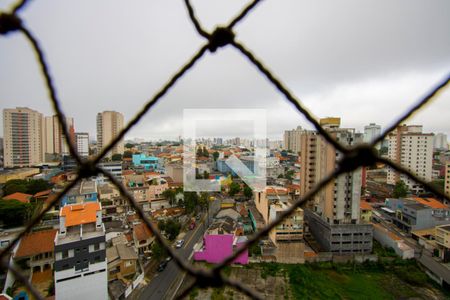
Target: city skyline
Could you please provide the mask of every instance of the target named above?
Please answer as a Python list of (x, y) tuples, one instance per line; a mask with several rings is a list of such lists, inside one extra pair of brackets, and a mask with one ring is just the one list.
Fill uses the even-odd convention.
[[(236, 28), (236, 37), (249, 47), (286, 85), (316, 117), (341, 116), (344, 126), (361, 129), (368, 123), (375, 122), (385, 128), (446, 76), (450, 63), (449, 19), (445, 13), (450, 7), (447, 1), (437, 1), (431, 6), (419, 1), (379, 2), (375, 1), (362, 4), (350, 1), (345, 5), (322, 2), (310, 3), (290, 0), (281, 6), (269, 1), (260, 4), (251, 15)], [(95, 115), (98, 111), (113, 110), (122, 112), (128, 121), (160, 87), (204, 42), (197, 36), (182, 3), (140, 3), (132, 7), (99, 2), (80, 1), (75, 4), (44, 1), (38, 4), (32, 3), (23, 13), (23, 18), (40, 40), (47, 59), (66, 115), (73, 117), (78, 131), (95, 134)], [(125, 138), (144, 137), (155, 139), (180, 136), (182, 109), (189, 108), (264, 108), (270, 112), (268, 119), (269, 136), (281, 136), (284, 129), (310, 126), (304, 120), (245, 59), (230, 48), (225, 48), (214, 54), (207, 54), (143, 119)], [(28, 45), (17, 34), (0, 40), (0, 45), (4, 54), (0, 59), (1, 69), (15, 71), (1, 73), (0, 109), (18, 106), (27, 106), (46, 115), (53, 114), (35, 59)], [(445, 116), (450, 113), (450, 93), (447, 89), (439, 95), (436, 100), (407, 123), (422, 123), (426, 131), (450, 133)], [(212, 3), (195, 1), (195, 5), (200, 20), (208, 31), (218, 23), (224, 23), (240, 10), (242, 2)], [(133, 16), (128, 23), (118, 22), (124, 14)], [(102, 22), (98, 22), (95, 11), (102, 11)], [(103, 11), (103, 5), (110, 5), (110, 10)], [(146, 30), (160, 27), (164, 26), (165, 30)], [(291, 39), (286, 39), (283, 33), (287, 31)], [(264, 29), (264, 38), (258, 33)], [(117, 36), (124, 39), (118, 44)]]

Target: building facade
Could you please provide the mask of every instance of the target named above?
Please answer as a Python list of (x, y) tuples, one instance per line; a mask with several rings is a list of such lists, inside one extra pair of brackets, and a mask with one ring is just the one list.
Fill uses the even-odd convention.
[[(97, 148), (99, 152), (113, 140), (119, 133), (123, 129), (124, 125), (124, 118), (122, 114), (118, 112), (112, 111), (105, 111), (97, 114)], [(123, 139), (118, 142), (106, 156), (107, 157), (111, 158), (112, 155), (117, 154), (123, 154), (124, 150), (124, 144)]]
[[(433, 141), (434, 135), (431, 133), (422, 133), (422, 126), (413, 125), (409, 126), (405, 125), (401, 125), (395, 130), (389, 134), (387, 138), (388, 142), (388, 155), (389, 159), (403, 166), (419, 177), (426, 181), (432, 181), (433, 146)], [(419, 193), (424, 191), (423, 187), (405, 175), (401, 174), (390, 168), (387, 168), (387, 184), (395, 184), (401, 180), (405, 182), (409, 189), (414, 193)]]
[(91, 202), (64, 206), (60, 211), (60, 224), (58, 233), (55, 239), (55, 265), (54, 263), (55, 295), (55, 299), (108, 299), (107, 274), (107, 266), (105, 240), (105, 230), (102, 220), (102, 212), (101, 205), (97, 202)]
[(36, 165), (43, 162), (43, 149), (44, 149), (42, 132), (43, 126), (43, 116), (41, 113), (25, 107), (18, 107), (16, 108), (3, 110), (3, 119), (4, 137), (3, 141), (4, 153), (4, 168), (21, 167), (28, 167)]
[[(45, 161), (59, 160), (61, 155), (68, 155), (70, 152), (68, 146), (67, 141), (64, 137), (62, 127), (59, 122), (58, 118), (55, 114), (54, 116), (44, 117), (43, 135), (44, 149), (43, 148)], [(67, 124), (70, 142), (75, 142), (75, 138), (74, 121), (72, 117), (66, 117), (66, 124)]]
[(76, 142), (76, 148), (79, 155), (86, 158), (89, 156), (89, 134), (86, 132), (77, 132), (76, 134), (75, 132)]
[(444, 179), (445, 183), (444, 186), (444, 190), (447, 195), (450, 195), (450, 162), (446, 162), (445, 167), (445, 172)]
[[(366, 143), (370, 143), (376, 139), (377, 137), (381, 135), (381, 126), (374, 123), (370, 123), (370, 124), (365, 126), (364, 129), (364, 142)], [(377, 149), (379, 146), (381, 145), (377, 145)]]
[(448, 146), (447, 135), (442, 133), (437, 133), (434, 137), (433, 145), (435, 150), (445, 151), (448, 150)]
[(284, 133), (283, 140), (283, 148), (286, 150), (293, 151), (291, 152), (297, 153), (300, 151), (301, 147), (301, 141), (300, 137), (303, 131), (303, 129), (299, 125), (296, 129), (288, 130), (287, 129)]

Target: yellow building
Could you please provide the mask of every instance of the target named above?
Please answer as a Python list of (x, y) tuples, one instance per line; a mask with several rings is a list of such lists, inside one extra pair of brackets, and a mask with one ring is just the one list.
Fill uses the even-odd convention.
[(440, 226), (436, 226), (435, 235), (436, 244), (437, 244), (439, 252), (439, 257), (445, 262), (449, 262), (450, 260), (450, 225), (442, 225)]

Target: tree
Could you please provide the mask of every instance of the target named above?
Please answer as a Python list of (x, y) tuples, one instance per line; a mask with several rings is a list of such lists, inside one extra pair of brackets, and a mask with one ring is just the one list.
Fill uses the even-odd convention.
[(158, 242), (160, 241), (155, 241), (152, 246), (152, 249), (151, 249), (153, 257), (154, 258), (157, 260), (159, 260), (166, 256), (167, 254), (167, 250)]
[(198, 147), (196, 153), (197, 157), (201, 157), (203, 154), (202, 148), (200, 147)]
[(181, 227), (181, 223), (172, 219), (168, 219), (165, 223), (165, 227), (164, 231), (166, 234), (167, 238), (171, 241), (175, 240), (180, 232)]
[(122, 155), (118, 153), (114, 154), (112, 156), (112, 161), (121, 161), (122, 159)]
[(35, 180), (32, 180), (28, 181), (27, 188), (27, 193), (33, 195), (39, 192), (47, 190), (51, 188), (52, 186), (50, 183), (43, 179), (39, 179)]
[(194, 211), (198, 203), (198, 196), (196, 192), (185, 192), (184, 195), (184, 207), (187, 213), (190, 213)]
[(285, 177), (286, 179), (291, 180), (293, 179), (294, 171), (292, 170), (290, 170), (286, 172)]
[(18, 179), (16, 180), (10, 180), (6, 182), (3, 188), (4, 194), (5, 196), (8, 195), (18, 192), (25, 193), (27, 192), (27, 184), (25, 180), (22, 180)]
[(5, 227), (9, 227), (20, 226), (24, 224), (25, 220), (31, 217), (32, 210), (32, 206), (28, 203), (23, 203), (19, 201), (15, 200), (0, 200), (0, 219), (3, 223)]
[(209, 174), (205, 169), (203, 173), (203, 178), (205, 179), (209, 179)]
[(53, 186), (45, 180), (41, 179), (24, 180), (18, 179), (14, 180), (10, 180), (6, 182), (3, 188), (4, 195), (9, 195), (18, 192), (30, 194), (34, 194), (49, 189)]
[(209, 157), (209, 153), (207, 149), (205, 148), (207, 147), (203, 147), (202, 154), (204, 157)]
[(125, 152), (124, 150), (123, 158), (131, 158), (133, 153), (131, 151), (127, 150)]
[(240, 192), (241, 188), (239, 184), (235, 182), (232, 182), (230, 185), (229, 194), (230, 196), (234, 196), (236, 194)]
[(198, 205), (203, 209), (208, 207), (209, 194), (205, 192), (202, 192), (198, 201)]
[(162, 194), (169, 202), (172, 207), (175, 202), (176, 196), (176, 192), (174, 190), (170, 189), (166, 189)]
[(243, 193), (246, 198), (249, 199), (252, 197), (253, 193), (252, 189), (248, 186), (246, 184), (243, 190)]
[(128, 149), (130, 149), (134, 147), (135, 145), (131, 143), (127, 143), (127, 145), (126, 143), (124, 147)]
[(215, 162), (218, 158), (219, 156), (220, 155), (218, 151), (214, 151), (216, 152), (213, 152), (213, 157)]
[(379, 151), (379, 155), (386, 155), (388, 152), (388, 147), (381, 147)]
[(407, 196), (408, 192), (408, 188), (404, 181), (400, 180), (395, 185), (393, 193), (393, 197), (396, 198), (403, 198)]

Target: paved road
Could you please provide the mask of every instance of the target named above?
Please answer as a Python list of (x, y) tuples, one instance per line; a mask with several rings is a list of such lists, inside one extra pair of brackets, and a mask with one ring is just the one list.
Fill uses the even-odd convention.
[[(137, 299), (143, 299), (159, 300), (162, 299), (172, 299), (177, 289), (183, 278), (184, 274), (172, 259), (168, 264), (165, 270), (155, 275), (155, 276), (148, 285), (144, 287)], [(184, 238), (185, 242), (184, 247), (176, 250), (181, 257), (186, 260), (190, 260), (193, 252), (193, 246), (200, 241), (205, 230), (205, 226), (204, 222), (207, 216), (203, 216), (202, 221), (194, 230), (188, 231)]]

